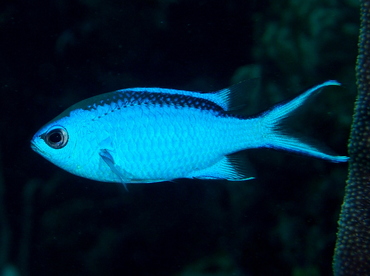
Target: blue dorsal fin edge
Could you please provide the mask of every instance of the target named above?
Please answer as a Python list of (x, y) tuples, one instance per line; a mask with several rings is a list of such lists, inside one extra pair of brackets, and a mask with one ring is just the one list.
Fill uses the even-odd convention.
[(252, 78), (235, 84), (227, 88), (214, 92), (215, 96), (220, 100), (215, 102), (217, 103), (222, 102), (221, 106), (223, 107), (225, 111), (230, 111), (241, 110), (245, 106), (246, 106), (249, 100), (248, 94), (252, 91), (258, 89), (260, 82), (260, 78)]

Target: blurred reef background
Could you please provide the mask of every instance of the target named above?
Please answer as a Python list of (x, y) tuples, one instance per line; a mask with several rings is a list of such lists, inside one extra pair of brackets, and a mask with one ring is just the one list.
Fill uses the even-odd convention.
[(260, 89), (246, 92), (250, 102), (244, 113), (252, 115), (327, 79), (335, 79), (343, 83), (342, 87), (329, 88), (294, 116), (291, 125), (298, 132), (321, 141), (340, 154), (345, 155), (355, 95), (355, 68), (359, 22), (359, 2), (352, 0), (231, 0), (227, 1), (209, 0), (101, 0), (15, 1), (3, 0), (0, 5), (0, 83), (1, 87), (0, 116), (0, 276), (63, 275), (131, 275), (220, 276), (289, 275), (296, 276), (331, 275), (338, 216), (344, 192), (348, 164), (337, 164), (265, 149), (249, 150), (246, 154), (255, 171), (256, 180), (234, 183), (181, 180), (147, 185), (129, 185), (129, 193), (121, 185), (96, 182), (74, 176), (56, 167), (31, 150), (28, 142), (39, 128), (72, 104), (91, 96), (127, 87), (152, 86), (203, 91), (215, 91), (247, 78), (257, 77), (261, 79)]

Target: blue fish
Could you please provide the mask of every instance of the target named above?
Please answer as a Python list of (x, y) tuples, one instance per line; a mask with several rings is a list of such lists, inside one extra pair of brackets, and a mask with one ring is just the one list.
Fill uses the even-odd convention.
[(249, 80), (212, 93), (205, 93), (159, 88), (132, 88), (99, 95), (82, 101), (70, 107), (38, 131), (31, 140), (32, 149), (56, 165), (69, 172), (82, 177), (103, 182), (134, 183), (149, 183), (167, 181), (180, 178), (203, 179), (223, 179), (231, 181), (240, 181), (253, 179), (240, 152), (252, 148), (269, 148), (285, 150), (334, 162), (345, 162), (349, 157), (333, 155), (286, 133), (282, 127), (281, 122), (294, 111), (305, 103), (307, 99), (327, 86), (341, 85), (333, 80), (325, 82), (306, 91), (290, 101), (278, 104), (258, 116), (248, 117), (237, 115), (236, 111), (240, 110), (242, 95), (255, 84), (256, 80)]

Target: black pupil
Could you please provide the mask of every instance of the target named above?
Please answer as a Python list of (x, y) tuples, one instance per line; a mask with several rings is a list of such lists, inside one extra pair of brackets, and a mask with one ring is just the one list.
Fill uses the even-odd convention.
[(62, 141), (62, 135), (59, 131), (57, 132), (51, 133), (49, 137), (49, 141), (53, 143), (58, 143)]

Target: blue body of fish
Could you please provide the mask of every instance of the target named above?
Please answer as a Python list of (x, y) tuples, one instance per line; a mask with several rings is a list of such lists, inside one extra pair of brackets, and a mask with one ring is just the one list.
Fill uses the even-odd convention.
[(310, 89), (290, 101), (275, 106), (259, 116), (245, 117), (235, 114), (233, 110), (240, 107), (239, 98), (254, 81), (246, 81), (228, 88), (210, 93), (203, 93), (161, 88), (139, 88), (125, 89), (92, 97), (75, 104), (43, 127), (35, 134), (31, 142), (31, 147), (37, 152), (56, 165), (76, 175), (103, 182), (137, 183), (149, 183), (184, 178), (211, 179), (224, 179), (234, 181), (248, 180), (252, 178), (239, 152), (252, 148), (270, 148), (286, 150), (335, 162), (345, 162), (349, 157), (332, 155), (283, 132), (280, 123), (310, 97), (326, 86), (339, 85), (337, 81), (328, 81)]

